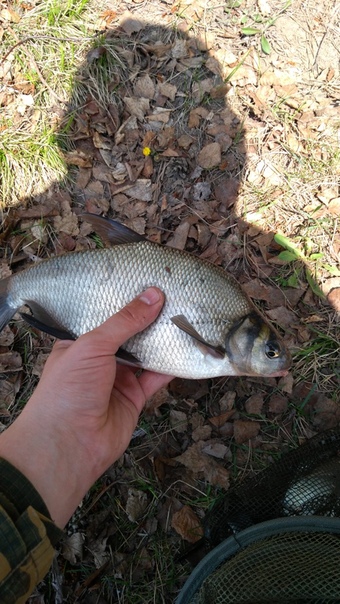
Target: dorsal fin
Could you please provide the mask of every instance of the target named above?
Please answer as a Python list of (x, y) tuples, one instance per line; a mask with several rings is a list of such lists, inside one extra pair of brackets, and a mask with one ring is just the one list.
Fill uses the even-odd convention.
[(171, 321), (180, 329), (192, 337), (196, 340), (202, 352), (205, 354), (207, 353), (216, 358), (224, 358), (226, 353), (223, 347), (213, 345), (206, 341), (196, 330), (187, 319), (184, 315), (178, 315), (170, 318)]
[(145, 236), (141, 235), (125, 226), (107, 217), (104, 217), (90, 213), (84, 213), (80, 215), (86, 222), (90, 223), (94, 230), (103, 240), (107, 244), (111, 246), (135, 242), (140, 242), (146, 240)]

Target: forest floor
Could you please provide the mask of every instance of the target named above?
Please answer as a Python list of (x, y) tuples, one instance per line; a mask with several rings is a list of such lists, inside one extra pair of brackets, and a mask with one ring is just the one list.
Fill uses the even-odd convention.
[[(285, 378), (225, 378), (199, 381), (176, 379), (148, 403), (128, 451), (92, 488), (67, 527), (67, 536), (57, 551), (52, 571), (30, 599), (30, 604), (61, 602), (140, 604), (173, 602), (190, 571), (190, 564), (177, 555), (202, 536), (205, 512), (228, 487), (265, 468), (287, 450), (297, 447), (316, 433), (340, 425), (339, 315), (340, 309), (339, 83), (339, 5), (333, 0), (292, 0), (149, 0), (92, 2), (88, 0), (24, 0), (12, 3), (0, 2), (0, 36), (3, 56), (0, 65), (0, 143), (2, 230), (0, 237), (2, 278), (52, 255), (93, 248), (100, 244), (80, 215), (84, 211), (111, 216), (154, 241), (189, 251), (232, 272), (250, 297), (280, 331), (293, 356), (292, 369)], [(0, 410), (3, 429), (18, 415), (39, 378), (54, 339), (26, 325), (19, 318), (0, 334)]]

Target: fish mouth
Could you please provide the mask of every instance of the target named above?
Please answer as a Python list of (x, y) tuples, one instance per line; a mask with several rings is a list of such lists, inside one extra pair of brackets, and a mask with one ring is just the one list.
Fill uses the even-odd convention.
[(272, 373), (267, 376), (269, 377), (284, 377), (288, 375), (289, 371), (288, 369), (282, 369), (284, 370), (277, 371)]

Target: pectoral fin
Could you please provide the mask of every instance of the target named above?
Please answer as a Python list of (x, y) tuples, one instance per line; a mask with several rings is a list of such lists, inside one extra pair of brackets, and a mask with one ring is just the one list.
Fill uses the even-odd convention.
[(177, 315), (170, 319), (177, 327), (195, 339), (201, 351), (205, 354), (209, 354), (216, 358), (224, 358), (225, 354), (225, 350), (220, 346), (216, 346), (211, 344), (201, 337), (199, 333), (196, 330), (190, 323), (184, 315)]
[(110, 246), (135, 242), (146, 241), (145, 237), (123, 225), (109, 218), (89, 213), (84, 213), (80, 216), (87, 222), (90, 223), (96, 233), (101, 237), (104, 242)]
[(30, 308), (33, 314), (31, 315), (24, 313), (20, 313), (21, 317), (31, 326), (51, 335), (59, 339), (75, 340), (76, 338), (73, 334), (69, 332), (56, 322), (40, 305), (33, 301), (26, 301), (26, 303)]
[(137, 368), (142, 368), (142, 363), (133, 355), (125, 350), (121, 348), (119, 348), (115, 355), (117, 359), (118, 362), (124, 365)]

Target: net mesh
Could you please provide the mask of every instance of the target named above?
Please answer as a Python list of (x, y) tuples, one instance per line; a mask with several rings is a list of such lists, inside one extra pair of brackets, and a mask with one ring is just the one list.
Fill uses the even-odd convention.
[[(212, 508), (205, 518), (205, 541), (208, 549), (212, 550), (194, 571), (192, 581), (188, 580), (189, 587), (178, 600), (178, 604), (288, 604), (326, 604), (340, 601), (340, 430), (334, 429), (314, 437), (298, 448), (283, 455), (280, 460), (257, 475), (230, 489)], [(257, 534), (253, 540), (247, 541), (246, 534)], [(275, 526), (273, 533), (268, 532), (267, 525)], [(293, 524), (293, 529), (287, 530), (286, 523)], [(228, 543), (236, 544), (230, 550)], [(225, 545), (227, 549), (221, 558)]]
[(281, 459), (253, 477), (232, 488), (218, 500), (205, 517), (205, 538), (208, 546), (213, 547), (229, 536), (257, 523), (280, 517), (317, 515), (330, 517), (335, 516), (340, 517), (340, 430), (334, 429), (314, 437), (298, 448), (283, 455)]
[(191, 604), (240, 604), (309, 603), (322, 604), (340, 602), (340, 541), (338, 535), (296, 532), (294, 533), (283, 533), (254, 543), (243, 549), (220, 567), (207, 578), (200, 589), (191, 600)]

